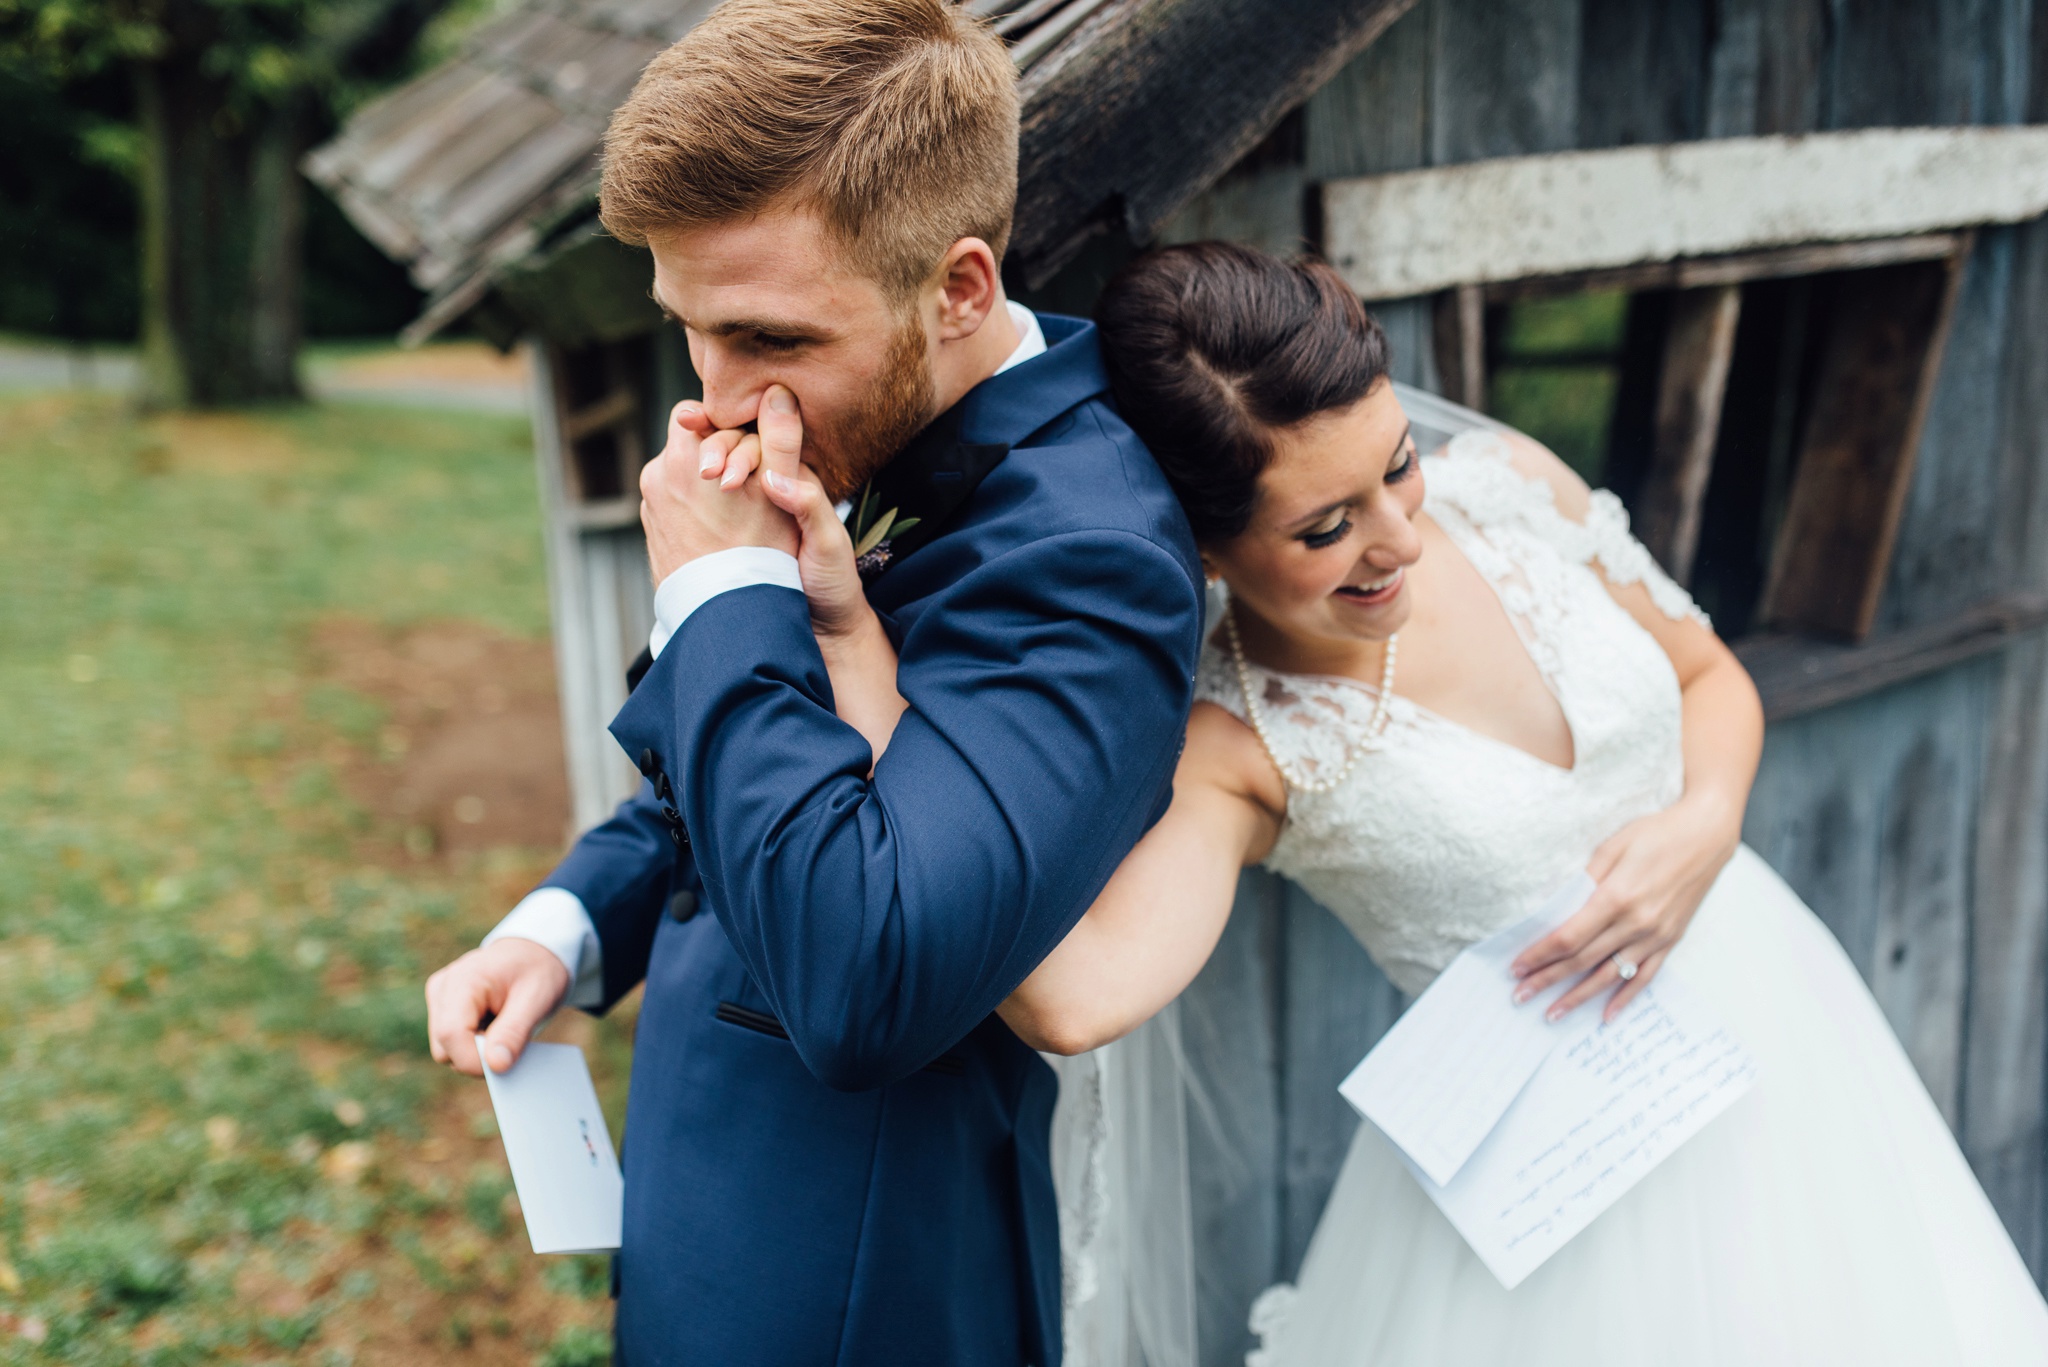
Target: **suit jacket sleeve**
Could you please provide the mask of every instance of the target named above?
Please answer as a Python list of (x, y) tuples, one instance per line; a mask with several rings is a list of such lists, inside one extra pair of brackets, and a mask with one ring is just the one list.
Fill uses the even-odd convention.
[(848, 1089), (885, 1085), (927, 1064), (981, 1022), (1065, 935), (1167, 800), (1191, 695), (1201, 604), (1192, 576), (1167, 550), (1127, 532), (1091, 531), (1048, 537), (1007, 552), (970, 573), (925, 608), (902, 641), (898, 685), (909, 706), (872, 778), (870, 747), (836, 716), (802, 594), (776, 586), (733, 590), (701, 606), (684, 625), (612, 726), (630, 754), (651, 747), (672, 776), (709, 905), (811, 1071), (827, 1084)]
[(611, 818), (585, 833), (541, 885), (565, 888), (579, 897), (598, 935), (602, 965), (602, 1000), (594, 1010), (601, 1014), (633, 988), (645, 975), (655, 931), (666, 906), (679, 855), (650, 784), (643, 781), (638, 792), (619, 806)]

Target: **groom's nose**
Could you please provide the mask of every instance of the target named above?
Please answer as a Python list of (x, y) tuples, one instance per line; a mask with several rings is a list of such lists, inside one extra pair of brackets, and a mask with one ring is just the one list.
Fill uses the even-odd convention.
[(738, 428), (755, 420), (768, 379), (757, 368), (729, 354), (725, 348), (714, 345), (705, 348), (696, 359), (703, 390), (702, 399), (705, 413), (715, 427), (722, 429)]

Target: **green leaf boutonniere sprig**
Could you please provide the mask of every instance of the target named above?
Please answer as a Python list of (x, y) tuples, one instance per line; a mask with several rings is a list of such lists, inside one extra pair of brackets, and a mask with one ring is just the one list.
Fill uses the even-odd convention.
[(848, 526), (854, 545), (857, 568), (864, 580), (878, 573), (891, 562), (891, 540), (919, 523), (916, 517), (900, 517), (897, 507), (878, 511), (872, 487), (863, 487), (849, 516)]

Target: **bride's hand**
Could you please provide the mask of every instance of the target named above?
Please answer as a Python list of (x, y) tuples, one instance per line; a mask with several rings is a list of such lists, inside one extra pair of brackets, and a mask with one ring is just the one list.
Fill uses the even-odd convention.
[(825, 649), (879, 623), (864, 594), (850, 535), (838, 516), (817, 475), (807, 466), (799, 466), (793, 475), (783, 475), (772, 468), (764, 469), (761, 478), (769, 500), (794, 518), (799, 528), (799, 577), (809, 603), (814, 631)]
[(810, 606), (814, 629), (826, 650), (878, 623), (865, 598), (850, 537), (814, 471), (802, 462), (803, 430), (798, 401), (788, 388), (776, 384), (763, 393), (754, 433), (731, 429), (713, 433), (703, 441), (700, 476), (727, 490), (740, 488), (758, 469), (761, 487), (771, 503), (795, 519), (799, 533), (799, 577)]
[[(1654, 978), (1740, 841), (1739, 813), (1731, 815), (1710, 799), (1687, 797), (1665, 810), (1630, 823), (1597, 850), (1586, 870), (1599, 886), (1584, 907), (1557, 929), (1525, 950), (1513, 965), (1522, 982), (1515, 999), (1525, 1002), (1563, 980), (1583, 978), (1547, 1011), (1554, 1021), (1611, 988), (1618, 987), (1602, 1016), (1611, 1021)], [(1634, 977), (1622, 980), (1619, 963), (1635, 965)]]
[(835, 712), (867, 740), (874, 761), (881, 759), (907, 706), (896, 687), (898, 661), (893, 644), (865, 596), (851, 539), (816, 473), (802, 462), (802, 426), (796, 398), (788, 389), (775, 385), (766, 392), (758, 417), (758, 434), (741, 435), (722, 444), (718, 459), (705, 458), (704, 478), (718, 478), (725, 488), (739, 487), (758, 467), (762, 489), (771, 503), (794, 519), (799, 533), (798, 568), (817, 640), (831, 682)]

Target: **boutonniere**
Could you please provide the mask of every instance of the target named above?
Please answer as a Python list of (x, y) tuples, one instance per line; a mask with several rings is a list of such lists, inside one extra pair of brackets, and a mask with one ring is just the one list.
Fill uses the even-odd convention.
[(916, 517), (900, 518), (898, 508), (877, 511), (872, 486), (864, 486), (850, 512), (847, 525), (854, 544), (857, 569), (864, 582), (880, 573), (892, 560), (892, 540), (920, 522)]

